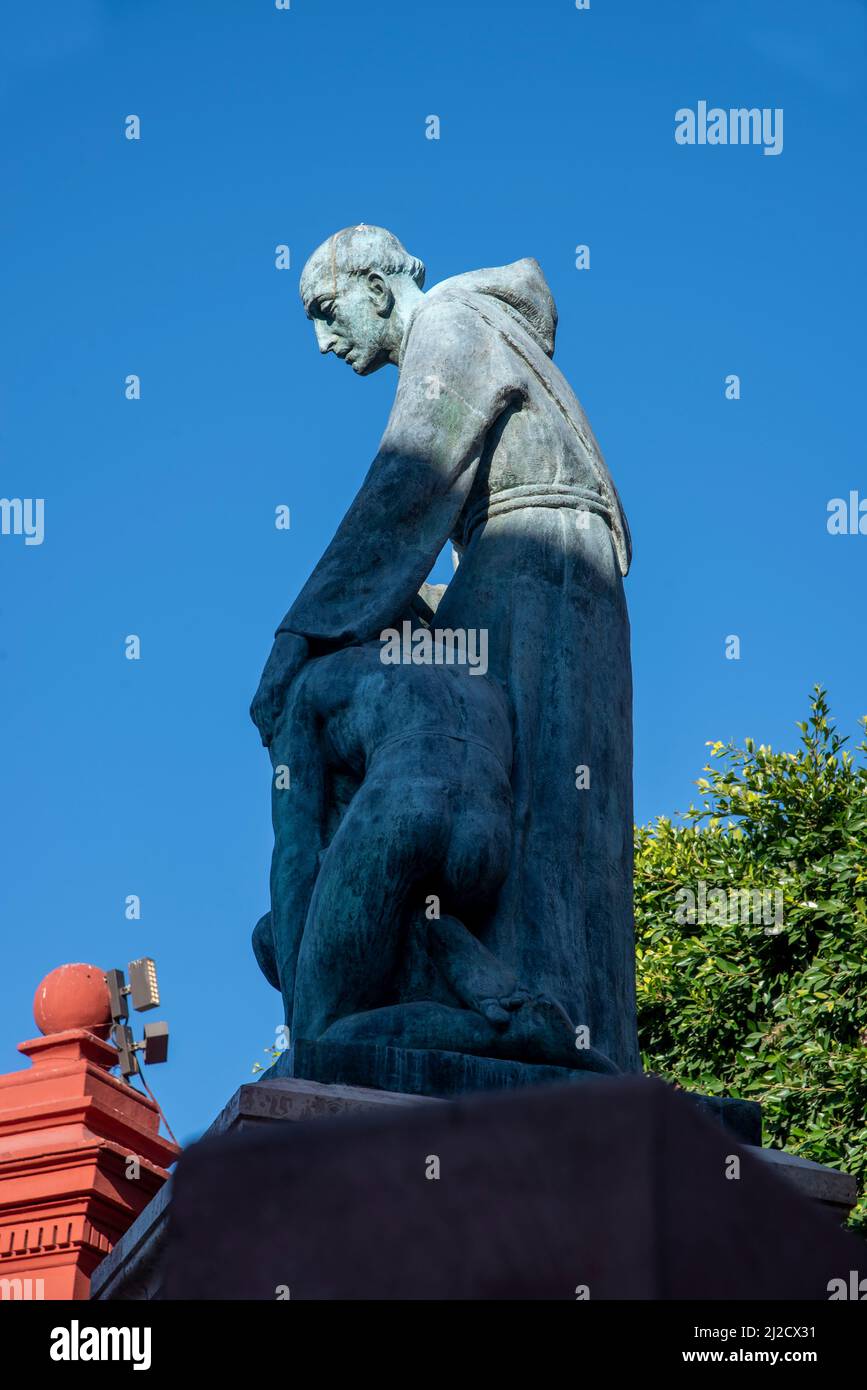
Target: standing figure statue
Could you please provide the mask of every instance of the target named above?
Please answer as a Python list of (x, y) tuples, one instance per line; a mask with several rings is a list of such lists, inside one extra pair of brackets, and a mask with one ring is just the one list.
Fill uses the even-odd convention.
[[(391, 362), (400, 371), (396, 398), (377, 456), (332, 541), (280, 625), (250, 712), (275, 764), (292, 770), (291, 789), (274, 791), (275, 848), (271, 908), (253, 938), (262, 968), (282, 993), (294, 1037), (379, 1043), (566, 1064), (576, 1028), (589, 1042), (570, 1064), (595, 1070), (637, 1070), (632, 901), (632, 755), (629, 627), (623, 585), (630, 558), (629, 530), (619, 499), (583, 410), (552, 359), (557, 316), (551, 293), (535, 260), (459, 275), (423, 294), (424, 268), (387, 230), (363, 225), (338, 232), (314, 252), (301, 275), (301, 295), (319, 344), (365, 376)], [(434, 597), (425, 580), (449, 540), (459, 561), (449, 585)], [(487, 671), (461, 663), (471, 634), (483, 635)], [(386, 659), (385, 637), (399, 626), (411, 646), (396, 665)]]

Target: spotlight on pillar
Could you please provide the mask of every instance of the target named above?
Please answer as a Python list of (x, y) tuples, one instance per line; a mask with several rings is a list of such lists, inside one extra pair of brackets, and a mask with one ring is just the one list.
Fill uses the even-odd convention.
[(142, 1012), (158, 1007), (160, 999), (155, 962), (151, 957), (143, 957), (128, 964), (130, 984), (126, 983), (124, 972), (115, 968), (107, 972), (105, 978), (109, 991), (113, 1024), (110, 1037), (118, 1051), (120, 1072), (127, 1079), (141, 1072), (137, 1055), (141, 1051), (147, 1064), (165, 1063), (168, 1056), (169, 1028), (165, 1022), (144, 1025), (144, 1042), (136, 1042), (132, 1029), (128, 1023), (130, 998), (135, 1011)]
[(160, 999), (155, 962), (152, 958), (145, 957), (129, 963), (130, 991), (134, 1009), (139, 1012), (150, 1010), (159, 1006)]
[(169, 1032), (168, 1025), (164, 1022), (158, 1022), (144, 1025), (144, 1043), (136, 1046), (144, 1049), (144, 1061), (149, 1064), (165, 1063), (168, 1055)]

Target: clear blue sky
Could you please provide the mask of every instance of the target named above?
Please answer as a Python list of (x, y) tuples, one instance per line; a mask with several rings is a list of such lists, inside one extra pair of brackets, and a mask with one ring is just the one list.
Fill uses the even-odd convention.
[[(362, 220), (388, 226), (428, 265), (428, 281), (530, 255), (540, 260), (561, 311), (557, 358), (584, 403), (625, 502), (636, 546), (628, 590), (634, 634), (637, 815), (644, 820), (688, 806), (709, 738), (755, 738), (791, 746), (813, 681), (827, 683), (838, 719), (849, 729), (865, 710), (865, 537), (828, 536), (827, 500), (867, 488), (864, 435), (865, 7), (859, 0), (595, 1), (582, 13), (568, 0), (527, 3), (297, 0), (283, 13), (269, 0), (48, 0), (5, 10), (2, 41), (3, 308), (0, 494), (45, 499), (45, 543), (0, 536), (3, 822), (0, 1071), (17, 1066), (16, 1042), (32, 1035), (31, 994), (44, 972), (67, 960), (118, 966), (143, 953), (156, 956), (174, 1043), (170, 1064), (149, 1074), (179, 1138), (203, 1129), (244, 1079), (281, 1021), (278, 997), (257, 973), (248, 935), (267, 902), (270, 767), (246, 712), (275, 626), (337, 526), (375, 452), (396, 384), (390, 368), (365, 381), (318, 352), (297, 298), (297, 275), (308, 253), (333, 230)], [(674, 111), (699, 103), (784, 108), (784, 152), (774, 158), (753, 147), (678, 147)], [(276, 244), (291, 246), (292, 271), (274, 270)], [(591, 245), (591, 271), (574, 269), (575, 244)], [(124, 898), (141, 895), (142, 921), (125, 921)], [(292, 507), (291, 531), (273, 528), (276, 504)], [(742, 399), (724, 399), (726, 374), (741, 375)], [(141, 375), (141, 401), (123, 398), (127, 374)], [(128, 633), (142, 637), (142, 660), (124, 659)], [(124, 139), (125, 116), (141, 116), (141, 141)], [(742, 638), (741, 661), (723, 657), (728, 633)], [(425, 139), (427, 115), (440, 115), (441, 140)]]

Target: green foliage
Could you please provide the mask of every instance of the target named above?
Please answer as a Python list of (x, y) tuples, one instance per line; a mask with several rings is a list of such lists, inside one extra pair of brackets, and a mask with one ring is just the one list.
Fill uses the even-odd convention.
[[(744, 748), (715, 742), (700, 781), (701, 806), (691, 807), (680, 826), (663, 817), (635, 831), (639, 1030), (646, 1068), (689, 1089), (757, 1100), (763, 1105), (765, 1143), (856, 1175), (863, 1193), (850, 1224), (867, 1230), (867, 947), (867, 766), (846, 749), (830, 718), (824, 689), (816, 686), (797, 753), (776, 753), (747, 739)], [(782, 919), (744, 912), (742, 888), (781, 893)], [(708, 907), (704, 923), (697, 919), (701, 883), (728, 892), (728, 912)], [(684, 888), (696, 893), (696, 912), (687, 920), (689, 903)], [(855, 751), (867, 755), (867, 737)]]
[(275, 1063), (283, 1050), (275, 1045), (271, 1045), (262, 1050), (269, 1056), (270, 1060), (266, 1067), (258, 1062), (254, 1062), (251, 1069), (252, 1075), (257, 1075), (266, 1071)]

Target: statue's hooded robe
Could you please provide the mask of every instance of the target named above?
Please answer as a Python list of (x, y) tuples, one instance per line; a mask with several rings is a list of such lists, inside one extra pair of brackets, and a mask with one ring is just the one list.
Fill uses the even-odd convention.
[(431, 289), (414, 312), (403, 339), (397, 395), (377, 456), (334, 538), (280, 627), (307, 637), (313, 654), (377, 638), (408, 606), (450, 538), (461, 560), (436, 613), (435, 627), (488, 629), (489, 672), (506, 687), (511, 701), (515, 734), (513, 862), (492, 918), (473, 925), (492, 951), (515, 968), (523, 984), (558, 997), (577, 1025), (588, 1025), (589, 1042), (625, 1069), (637, 1068), (632, 901), (632, 756), (629, 627), (622, 581), (630, 560), (629, 530), (616, 491), (581, 405), (553, 361), (557, 309), (538, 263), (530, 258), (505, 267), (462, 274)]

